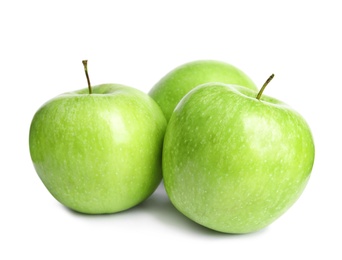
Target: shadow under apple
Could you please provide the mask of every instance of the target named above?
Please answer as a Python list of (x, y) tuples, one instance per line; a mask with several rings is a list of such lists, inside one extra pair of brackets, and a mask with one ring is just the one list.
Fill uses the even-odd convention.
[[(129, 215), (144, 214), (149, 214), (159, 221), (171, 226), (176, 229), (180, 230), (181, 232), (194, 233), (200, 234), (205, 236), (222, 237), (234, 237), (241, 236), (241, 234), (229, 234), (216, 231), (205, 227), (192, 221), (181, 213), (173, 206), (166, 193), (163, 183), (161, 183), (153, 194), (146, 200), (140, 204), (130, 209), (112, 214), (92, 215), (85, 214), (77, 212), (73, 210), (63, 206), (67, 210), (72, 214), (79, 217), (97, 219), (99, 218), (112, 219), (119, 217), (125, 217)], [(244, 236), (251, 236), (256, 235), (265, 231), (265, 229), (249, 234), (244, 234)]]

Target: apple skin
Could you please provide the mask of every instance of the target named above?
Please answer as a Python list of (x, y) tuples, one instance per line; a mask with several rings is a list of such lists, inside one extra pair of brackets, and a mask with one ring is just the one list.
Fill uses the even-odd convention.
[(148, 95), (133, 88), (114, 84), (103, 84), (92, 88), (93, 93), (89, 95), (87, 89), (72, 92), (61, 95), (44, 104), (35, 114), (31, 124), (29, 136), (30, 153), (35, 169), (45, 186), (56, 199), (64, 205), (76, 211), (91, 214), (113, 213), (131, 208), (144, 200), (152, 194), (162, 179), (161, 166), (162, 145), (166, 126), (166, 121), (160, 108)]
[(260, 100), (256, 100), (257, 92), (243, 87), (217, 83), (209, 83), (197, 87), (187, 94), (177, 106), (168, 124), (164, 140), (163, 155), (163, 171), (164, 183), (168, 196), (175, 207), (186, 216), (196, 222), (211, 229), (226, 233), (247, 233), (259, 230), (267, 226), (280, 216), (299, 198), (307, 183), (313, 167), (314, 159), (314, 144), (312, 134), (306, 121), (296, 112), (287, 105), (273, 98), (263, 95)]
[(160, 81), (156, 83), (149, 93), (149, 94), (158, 104), (161, 108), (168, 122), (174, 109), (181, 99), (192, 89), (199, 85), (210, 82), (217, 82), (244, 86), (253, 90), (257, 90), (257, 88), (251, 79), (243, 72), (239, 69), (229, 64), (220, 61), (210, 60), (199, 60), (197, 61), (193, 61), (182, 65), (176, 68), (163, 77)]

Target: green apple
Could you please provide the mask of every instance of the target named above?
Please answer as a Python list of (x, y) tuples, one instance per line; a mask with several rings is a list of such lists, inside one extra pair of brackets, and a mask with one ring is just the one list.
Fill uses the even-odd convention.
[(210, 82), (217, 82), (240, 85), (255, 90), (257, 90), (256, 86), (248, 76), (239, 69), (229, 64), (220, 61), (208, 60), (198, 60), (200, 61), (195, 61), (184, 64), (176, 68), (163, 77), (160, 81), (156, 83), (154, 87), (150, 90), (149, 94), (158, 104), (161, 108), (168, 122), (173, 111), (179, 102), (187, 93), (198, 85)]
[(91, 87), (89, 82), (89, 88), (60, 95), (44, 104), (36, 113), (33, 118), (30, 129), (29, 138), (30, 153), (35, 169), (45, 186), (56, 199), (67, 207), (79, 212), (91, 214), (113, 213), (133, 207), (144, 200), (152, 194), (162, 179), (161, 166), (162, 143), (166, 127), (166, 121), (161, 110), (152, 98), (140, 91), (126, 86), (115, 84), (105, 84)]
[(197, 87), (187, 94), (181, 101), (173, 113), (168, 124), (164, 141), (163, 156), (163, 172), (165, 188), (171, 201), (177, 209), (190, 219), (208, 228), (227, 233), (247, 233), (256, 231), (265, 227), (282, 215), (299, 197), (307, 184), (314, 162), (314, 144), (312, 135), (308, 125), (301, 115), (279, 100), (261, 94), (244, 87), (218, 83), (208, 83)]

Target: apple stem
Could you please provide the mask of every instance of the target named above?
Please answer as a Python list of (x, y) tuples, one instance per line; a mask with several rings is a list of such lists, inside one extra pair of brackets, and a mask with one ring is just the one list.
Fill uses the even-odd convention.
[(269, 83), (274, 77), (274, 74), (272, 74), (266, 81), (260, 90), (256, 97), (256, 99), (260, 100), (262, 94), (264, 90)]
[(89, 77), (88, 73), (87, 62), (88, 62), (87, 60), (83, 60), (82, 63), (83, 63), (86, 76), (88, 85), (89, 94), (92, 94), (92, 91)]

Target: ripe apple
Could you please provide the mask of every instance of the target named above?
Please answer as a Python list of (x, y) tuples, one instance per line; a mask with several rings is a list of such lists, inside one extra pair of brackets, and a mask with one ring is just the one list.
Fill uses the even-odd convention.
[(220, 61), (208, 60), (199, 60), (184, 64), (176, 68), (163, 77), (160, 81), (156, 83), (149, 93), (149, 94), (158, 104), (161, 108), (168, 122), (173, 111), (178, 103), (187, 93), (198, 85), (210, 82), (217, 82), (240, 85), (255, 90), (257, 90), (256, 86), (248, 76), (239, 69), (229, 64)]
[(266, 84), (259, 93), (244, 87), (218, 83), (208, 83), (197, 87), (187, 94), (181, 101), (173, 113), (168, 124), (164, 141), (163, 156), (163, 169), (164, 183), (167, 193), (175, 207), (186, 216), (196, 222), (211, 229), (227, 233), (248, 233), (264, 228), (284, 213), (299, 197), (307, 183), (314, 163), (314, 144), (312, 135), (308, 125), (301, 115), (279, 100), (261, 94)]
[(140, 91), (126, 86), (115, 84), (106, 84), (90, 87), (89, 78), (87, 74), (89, 88), (60, 95), (44, 104), (35, 114), (31, 124), (29, 138), (30, 153), (35, 168), (40, 178), (46, 187), (57, 200), (66, 206), (76, 211), (90, 214), (113, 213), (133, 207), (144, 200), (153, 193), (161, 180), (161, 156), (163, 139), (166, 127), (166, 121), (161, 110), (151, 97)]

